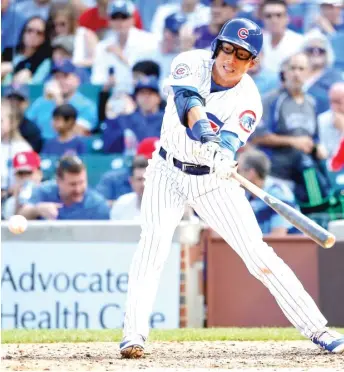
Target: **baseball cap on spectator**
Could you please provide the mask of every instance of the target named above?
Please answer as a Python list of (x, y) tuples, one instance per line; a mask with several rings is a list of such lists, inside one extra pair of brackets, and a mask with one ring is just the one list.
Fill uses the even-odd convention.
[(149, 137), (144, 139), (138, 144), (137, 151), (137, 155), (139, 155), (143, 156), (148, 159), (151, 159), (152, 157), (153, 152), (155, 151), (159, 144), (159, 137)]
[(186, 18), (183, 14), (177, 13), (175, 13), (171, 15), (167, 17), (166, 16), (164, 28), (175, 34), (178, 34), (182, 25), (186, 22)]
[(4, 89), (4, 94), (3, 92), (4, 97), (9, 98), (18, 98), (24, 100), (28, 100), (29, 98), (29, 89), (27, 85), (22, 85), (14, 84), (10, 86), (9, 86)]
[(13, 167), (15, 172), (22, 171), (32, 171), (40, 169), (40, 166), (41, 162), (40, 157), (36, 152), (32, 151), (29, 151), (25, 152), (20, 152), (15, 155), (13, 161)]
[(135, 87), (134, 95), (135, 93), (136, 95), (138, 91), (142, 89), (149, 89), (154, 91), (159, 94), (159, 80), (154, 76), (145, 76), (140, 79), (139, 80)]
[(66, 51), (69, 55), (73, 55), (74, 47), (74, 37), (71, 35), (65, 36), (67, 35), (61, 35), (56, 37), (52, 40), (52, 44), (51, 44), (53, 49), (60, 48)]
[(116, 0), (114, 1), (110, 1), (110, 2), (107, 9), (107, 13), (110, 18), (123, 17), (128, 18), (134, 15), (135, 7), (131, 1), (120, 0)]
[(60, 72), (68, 74), (69, 73), (73, 73), (78, 74), (78, 68), (69, 60), (64, 60), (60, 63), (55, 63), (52, 68), (52, 73)]

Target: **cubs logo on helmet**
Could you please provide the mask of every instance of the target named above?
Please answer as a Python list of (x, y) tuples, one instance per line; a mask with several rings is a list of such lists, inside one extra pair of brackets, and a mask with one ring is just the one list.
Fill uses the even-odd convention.
[(238, 37), (241, 39), (247, 39), (247, 38), (249, 34), (249, 32), (247, 28), (240, 28), (238, 31)]
[(257, 56), (260, 52), (263, 42), (263, 34), (261, 28), (257, 24), (250, 20), (245, 18), (235, 18), (231, 20), (226, 22), (213, 42), (212, 41), (211, 48), (213, 54), (212, 58), (215, 58), (219, 49), (220, 44), (223, 42), (233, 43), (240, 46), (245, 49), (249, 51), (253, 56)]
[(245, 132), (250, 133), (253, 129), (254, 125), (256, 121), (256, 114), (251, 110), (245, 110), (247, 111), (243, 111), (239, 116), (239, 122), (240, 126)]

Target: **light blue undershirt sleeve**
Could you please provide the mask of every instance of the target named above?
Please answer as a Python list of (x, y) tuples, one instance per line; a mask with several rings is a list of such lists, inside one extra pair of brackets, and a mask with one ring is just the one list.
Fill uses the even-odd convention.
[(233, 132), (222, 130), (224, 131), (220, 131), (220, 137), (221, 139), (220, 146), (231, 151), (233, 154), (233, 160), (235, 157), (236, 153), (240, 147), (244, 145), (244, 144), (239, 138), (237, 134)]

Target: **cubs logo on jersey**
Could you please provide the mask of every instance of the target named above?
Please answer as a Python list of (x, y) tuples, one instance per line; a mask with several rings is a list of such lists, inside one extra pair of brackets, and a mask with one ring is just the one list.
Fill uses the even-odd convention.
[(244, 110), (239, 116), (239, 122), (240, 126), (245, 132), (250, 133), (253, 129), (254, 125), (256, 121), (256, 114), (251, 110)]
[[(207, 112), (207, 116), (211, 125), (211, 127), (216, 134), (218, 134), (218, 133), (223, 126), (225, 124), (219, 120), (214, 114)], [(190, 139), (194, 140), (198, 140), (193, 136), (191, 129), (187, 127), (186, 132)]]
[(190, 75), (190, 69), (188, 65), (183, 63), (179, 63), (175, 68), (172, 74), (175, 79), (181, 79), (186, 77)]

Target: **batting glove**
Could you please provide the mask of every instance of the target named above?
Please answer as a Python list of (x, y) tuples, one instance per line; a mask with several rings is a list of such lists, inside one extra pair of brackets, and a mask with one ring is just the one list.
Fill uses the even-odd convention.
[(236, 171), (238, 163), (238, 162), (233, 159), (233, 154), (231, 151), (221, 148), (216, 152), (214, 160), (214, 172), (218, 178), (223, 179), (228, 179), (231, 177), (232, 173)]
[(216, 152), (220, 149), (219, 143), (210, 141), (212, 142), (208, 142), (201, 144), (198, 148), (197, 146), (193, 152), (201, 164), (208, 166), (211, 168), (215, 167), (214, 166), (214, 161)]

